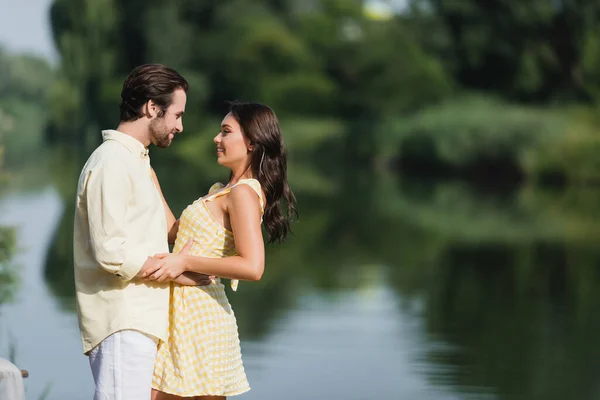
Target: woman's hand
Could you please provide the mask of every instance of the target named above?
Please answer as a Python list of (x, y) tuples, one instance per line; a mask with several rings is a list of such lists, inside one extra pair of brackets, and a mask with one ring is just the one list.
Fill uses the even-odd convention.
[(193, 239), (190, 239), (178, 254), (166, 253), (158, 254), (154, 256), (157, 259), (162, 260), (162, 266), (148, 276), (147, 279), (162, 282), (174, 280), (185, 272), (186, 272), (186, 266), (185, 255), (189, 254), (189, 251), (193, 243)]

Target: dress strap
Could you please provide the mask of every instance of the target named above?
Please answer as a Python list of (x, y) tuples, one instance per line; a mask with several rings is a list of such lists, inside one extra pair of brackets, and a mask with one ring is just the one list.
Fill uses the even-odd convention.
[(204, 199), (210, 201), (214, 199), (227, 194), (236, 186), (240, 184), (245, 184), (251, 187), (256, 193), (258, 195), (261, 209), (261, 212), (264, 212), (264, 201), (261, 186), (258, 180), (251, 178), (244, 178), (246, 179), (241, 179), (235, 184), (229, 187), (225, 187), (222, 183), (218, 182), (212, 185), (207, 196), (204, 197)]
[(228, 187), (219, 181), (211, 186), (207, 195), (203, 197), (204, 200), (208, 200), (209, 201), (219, 197), (228, 193), (231, 189), (231, 187)]
[(210, 194), (224, 187), (225, 186), (224, 184), (220, 182), (217, 182), (211, 186), (209, 190), (209, 194)]
[(260, 182), (257, 180), (253, 178), (245, 178), (247, 179), (242, 179), (237, 182), (235, 186), (239, 185), (240, 184), (245, 184), (251, 187), (256, 193), (258, 195), (261, 209), (261, 212), (264, 212), (264, 201)]

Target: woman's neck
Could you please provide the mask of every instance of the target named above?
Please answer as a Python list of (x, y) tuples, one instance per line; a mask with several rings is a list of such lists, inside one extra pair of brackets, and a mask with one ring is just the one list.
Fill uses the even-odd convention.
[(232, 171), (231, 177), (229, 182), (229, 186), (235, 184), (241, 180), (244, 179), (254, 178), (250, 166), (249, 166), (243, 170), (239, 171)]

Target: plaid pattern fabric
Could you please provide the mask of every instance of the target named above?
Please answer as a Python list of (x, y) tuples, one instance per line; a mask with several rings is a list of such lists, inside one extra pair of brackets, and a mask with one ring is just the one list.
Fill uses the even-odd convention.
[[(156, 389), (168, 393), (186, 397), (208, 395), (230, 396), (240, 394), (250, 390), (243, 366), (236, 319), (228, 300), (220, 278), (216, 278), (212, 284), (205, 286), (182, 286), (172, 283), (169, 319), (169, 330), (166, 342), (160, 342), (157, 355), (152, 386)], [(178, 253), (191, 237), (195, 240), (190, 250), (190, 254), (206, 257), (218, 258), (236, 255), (232, 232), (226, 229), (215, 220), (205, 203), (230, 192), (233, 186), (226, 188), (219, 182), (211, 187), (208, 195), (196, 201), (185, 209), (181, 216), (179, 229), (173, 253)], [(262, 210), (264, 208), (260, 183), (254, 179), (242, 179), (237, 184), (246, 184), (252, 187), (259, 196)], [(233, 290), (237, 289), (237, 280), (231, 280)]]

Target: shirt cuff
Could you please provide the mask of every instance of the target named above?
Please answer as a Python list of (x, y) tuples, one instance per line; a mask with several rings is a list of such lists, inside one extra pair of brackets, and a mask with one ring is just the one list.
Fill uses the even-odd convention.
[(129, 281), (133, 279), (139, 272), (146, 261), (148, 257), (148, 255), (144, 253), (133, 253), (124, 261), (116, 275), (125, 281)]

